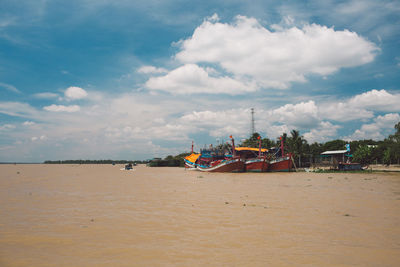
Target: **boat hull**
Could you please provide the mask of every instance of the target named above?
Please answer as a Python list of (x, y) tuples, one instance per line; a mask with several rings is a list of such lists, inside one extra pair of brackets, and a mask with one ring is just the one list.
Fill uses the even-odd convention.
[(246, 172), (265, 172), (268, 170), (269, 164), (264, 158), (256, 158), (254, 159), (250, 159), (246, 160), (245, 164), (245, 168)]
[(239, 159), (234, 159), (226, 160), (222, 161), (217, 164), (213, 166), (205, 166), (199, 165), (197, 166), (197, 170), (207, 172), (243, 172), (244, 170), (244, 162), (242, 161), (238, 158)]
[(187, 160), (185, 160), (185, 169), (191, 169), (189, 170), (193, 169), (196, 169), (196, 164)]
[(293, 163), (292, 162), (291, 156), (284, 156), (286, 157), (282, 157), (275, 160), (270, 161), (268, 171), (275, 172), (288, 172), (292, 170)]

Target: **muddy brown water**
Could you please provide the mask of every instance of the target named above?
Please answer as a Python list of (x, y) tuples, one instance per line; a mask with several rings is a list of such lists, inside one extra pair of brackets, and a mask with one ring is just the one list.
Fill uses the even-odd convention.
[(400, 266), (400, 173), (256, 173), (203, 173), (176, 168), (151, 168), (137, 165), (133, 171), (121, 171), (121, 165), (0, 165), (0, 266)]

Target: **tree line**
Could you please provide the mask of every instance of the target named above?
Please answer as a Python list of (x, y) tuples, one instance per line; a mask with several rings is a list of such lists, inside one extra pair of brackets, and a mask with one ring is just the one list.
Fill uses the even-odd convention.
[[(322, 152), (334, 150), (344, 150), (346, 144), (350, 144), (350, 153), (353, 157), (353, 162), (357, 162), (363, 164), (385, 164), (387, 165), (400, 163), (400, 121), (394, 127), (396, 131), (393, 135), (390, 135), (381, 141), (376, 141), (371, 139), (352, 141), (348, 142), (344, 140), (337, 139), (323, 143), (316, 142), (309, 144), (306, 139), (302, 136), (298, 130), (292, 130), (289, 135), (285, 133), (281, 136), (285, 145), (285, 150), (294, 154), (294, 159), (297, 164), (302, 167), (306, 167), (315, 162), (320, 156)], [(260, 136), (258, 133), (254, 133), (250, 138), (243, 141), (241, 146), (258, 147), (258, 137)], [(266, 148), (277, 147), (280, 145), (280, 139), (274, 140), (266, 138), (262, 138), (262, 147), (268, 147)]]
[(189, 153), (182, 153), (180, 154), (175, 156), (169, 155), (163, 159), (154, 159), (147, 164), (148, 166), (153, 167), (184, 167), (184, 158), (189, 155), (191, 154)]

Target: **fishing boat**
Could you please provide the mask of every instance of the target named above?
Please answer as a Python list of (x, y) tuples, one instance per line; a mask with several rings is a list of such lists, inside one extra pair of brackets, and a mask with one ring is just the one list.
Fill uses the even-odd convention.
[(192, 140), (192, 144), (191, 153), (190, 155), (185, 157), (184, 160), (185, 166), (185, 170), (196, 170), (197, 168), (197, 161), (201, 155), (200, 153), (194, 153), (194, 145)]
[(269, 149), (261, 148), (261, 138), (262, 137), (258, 136), (259, 144), (259, 148), (243, 147), (236, 147), (236, 150), (242, 159), (244, 159), (245, 169), (246, 172), (265, 172), (267, 171), (269, 166), (269, 162), (267, 158), (267, 154), (268, 150)]
[(293, 162), (292, 153), (284, 153), (284, 141), (282, 137), (280, 137), (281, 142), (280, 148), (273, 156), (270, 160), (269, 162), (269, 166), (268, 171), (275, 172), (287, 172), (292, 171), (293, 167)]
[(207, 172), (243, 172), (244, 170), (244, 162), (239, 158), (241, 157), (235, 157), (237, 158), (218, 160), (214, 160), (210, 162), (206, 165), (197, 165), (197, 170)]
[(192, 168), (192, 166), (195, 166), (197, 170), (205, 172), (240, 172), (244, 171), (244, 161), (240, 157), (236, 155), (235, 149), (234, 140), (232, 136), (230, 136), (232, 143), (232, 155), (221, 149), (211, 147), (207, 149), (202, 149), (199, 156), (194, 160), (196, 156), (192, 156), (193, 154), (185, 158), (185, 164), (188, 168)]
[(192, 153), (192, 154), (184, 158), (185, 165), (185, 169), (190, 170), (198, 168), (196, 163), (197, 159), (202, 155), (200, 154)]
[(277, 159), (270, 160), (269, 165), (268, 171), (275, 172), (288, 172), (292, 171), (293, 167), (292, 156), (290, 152), (282, 157), (283, 156), (275, 158)]

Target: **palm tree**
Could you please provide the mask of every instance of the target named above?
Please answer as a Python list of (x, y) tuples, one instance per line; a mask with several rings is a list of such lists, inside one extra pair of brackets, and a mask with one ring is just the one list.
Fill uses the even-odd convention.
[(289, 146), (291, 150), (295, 155), (295, 158), (297, 158), (299, 163), (299, 168), (301, 165), (301, 157), (303, 153), (303, 149), (307, 142), (300, 134), (301, 133), (297, 130), (292, 130), (290, 134), (291, 134), (291, 137), (289, 137)]

